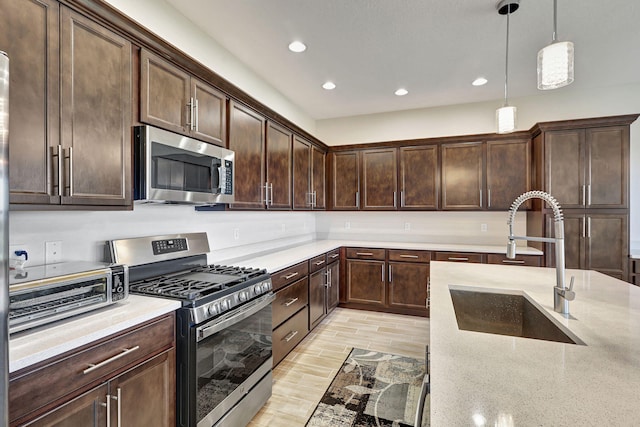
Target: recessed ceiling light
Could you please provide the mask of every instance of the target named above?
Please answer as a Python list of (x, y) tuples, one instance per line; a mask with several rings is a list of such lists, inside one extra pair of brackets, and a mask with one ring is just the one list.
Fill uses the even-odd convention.
[(332, 82), (330, 81), (326, 81), (322, 86), (323, 88), (327, 90), (331, 90), (335, 89), (336, 85)]
[(395, 91), (395, 95), (399, 96), (403, 96), (408, 94), (408, 91), (406, 89), (402, 88), (399, 89)]
[(482, 77), (477, 77), (472, 83), (473, 86), (480, 86), (485, 85), (488, 81), (486, 78)]
[(298, 53), (302, 52), (306, 50), (306, 45), (303, 43), (299, 41), (295, 41), (291, 43), (288, 45), (290, 51)]

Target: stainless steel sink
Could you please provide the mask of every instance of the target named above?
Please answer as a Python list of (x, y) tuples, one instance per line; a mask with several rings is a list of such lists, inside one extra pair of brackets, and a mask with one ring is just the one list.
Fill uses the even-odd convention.
[(563, 343), (585, 345), (581, 340), (561, 325), (556, 323), (540, 308), (524, 294), (457, 289), (449, 288), (459, 329), (503, 335), (552, 341)]

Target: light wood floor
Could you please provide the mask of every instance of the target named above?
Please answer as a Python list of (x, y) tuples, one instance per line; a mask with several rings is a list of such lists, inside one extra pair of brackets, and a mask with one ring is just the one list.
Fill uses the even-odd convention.
[(251, 422), (248, 427), (290, 427), (303, 426), (311, 415), (322, 396), (353, 347), (385, 352), (423, 359), (426, 345), (429, 341), (429, 318), (381, 313), (341, 308), (337, 308), (304, 339), (273, 371), (274, 381), (272, 397)]

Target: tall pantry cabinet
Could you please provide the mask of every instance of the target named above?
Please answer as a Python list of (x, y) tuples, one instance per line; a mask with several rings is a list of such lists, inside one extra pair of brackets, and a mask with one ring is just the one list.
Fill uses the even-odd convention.
[[(611, 117), (539, 123), (532, 130), (534, 165), (533, 188), (547, 192), (556, 198), (563, 210), (565, 221), (565, 256), (567, 268), (592, 269), (626, 281), (628, 274), (629, 236), (629, 171), (630, 167), (629, 146), (629, 128), (639, 115), (627, 115)], [(534, 235), (554, 236), (553, 213), (541, 201), (535, 201), (533, 210), (528, 213), (528, 231)], [(546, 266), (553, 266), (555, 258), (554, 245), (545, 243)]]

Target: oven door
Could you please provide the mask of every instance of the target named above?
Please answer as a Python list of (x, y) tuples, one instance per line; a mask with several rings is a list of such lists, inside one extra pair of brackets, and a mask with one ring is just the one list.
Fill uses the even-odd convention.
[[(271, 293), (246, 304), (233, 311), (210, 322), (196, 327), (195, 364), (195, 380), (191, 387), (195, 387), (196, 420), (199, 427), (216, 425), (224, 416), (227, 425), (231, 412), (248, 418), (247, 423), (271, 395), (272, 341), (272, 311), (271, 304), (275, 297)], [(235, 407), (243, 405), (241, 409)]]

